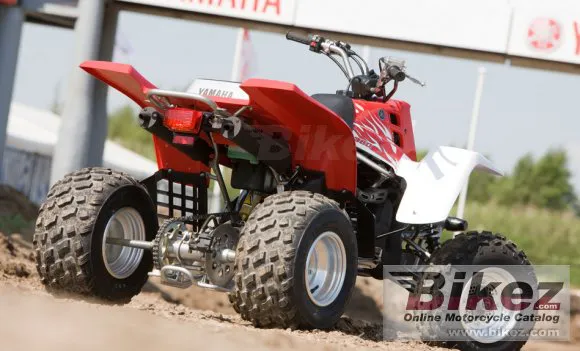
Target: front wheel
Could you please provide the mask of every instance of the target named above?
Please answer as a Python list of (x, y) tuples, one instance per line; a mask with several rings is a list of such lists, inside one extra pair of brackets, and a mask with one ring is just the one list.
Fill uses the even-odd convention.
[(324, 329), (332, 327), (341, 316), (350, 298), (356, 278), (357, 246), (351, 223), (337, 203), (321, 195), (302, 191), (293, 191), (270, 196), (251, 214), (243, 229), (237, 249), (236, 262), (235, 287), (229, 298), (234, 308), (245, 319), (260, 327), (298, 327)]
[[(458, 235), (444, 243), (430, 258), (429, 264), (444, 266), (467, 266), (472, 265), (479, 266), (479, 272), (484, 272), (481, 286), (487, 286), (491, 282), (512, 282), (515, 278), (500, 266), (529, 266), (530, 262), (524, 252), (518, 249), (516, 245), (501, 235), (488, 232), (466, 232)], [(526, 342), (525, 340), (506, 340), (501, 335), (495, 336), (489, 331), (500, 330), (508, 333), (512, 331), (530, 331), (533, 327), (533, 322), (516, 322), (514, 316), (516, 312), (502, 309), (500, 302), (494, 312), (485, 312), (511, 316), (497, 323), (461, 323), (460, 328), (471, 333), (472, 336), (463, 341), (446, 342), (445, 344), (464, 351), (511, 351), (520, 350)], [(462, 301), (470, 295), (471, 280), (468, 280), (462, 287), (453, 285), (451, 292), (452, 296), (461, 296)], [(432, 335), (442, 335), (441, 330), (447, 328), (440, 323), (427, 323), (423, 328), (422, 332)], [(497, 291), (491, 291), (485, 297), (499, 299)], [(461, 315), (472, 313), (460, 307), (459, 311)], [(536, 282), (536, 277), (530, 267), (531, 280)], [(484, 294), (489, 292), (483, 290)], [(487, 306), (487, 302), (483, 305)]]

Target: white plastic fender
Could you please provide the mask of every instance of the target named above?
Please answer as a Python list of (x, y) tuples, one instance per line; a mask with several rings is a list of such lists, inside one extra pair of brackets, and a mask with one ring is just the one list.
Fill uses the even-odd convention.
[(500, 176), (503, 174), (486, 158), (477, 152), (451, 147), (440, 146), (436, 150), (432, 151), (420, 162), (415, 162), (406, 157), (401, 158), (395, 173), (405, 179), (407, 185), (396, 215), (396, 220), (401, 223), (414, 224), (425, 224), (442, 222), (448, 217), (454, 203), (472, 171), (476, 169)]

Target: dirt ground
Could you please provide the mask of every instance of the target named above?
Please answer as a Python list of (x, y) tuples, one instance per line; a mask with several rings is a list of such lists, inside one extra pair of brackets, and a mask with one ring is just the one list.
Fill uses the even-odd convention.
[[(7, 237), (0, 234), (0, 350), (71, 350), (75, 349), (92, 350), (124, 350), (128, 349), (149, 350), (190, 350), (202, 347), (206, 350), (288, 350), (301, 349), (318, 351), (343, 350), (400, 350), (404, 351), (443, 350), (417, 342), (382, 342), (382, 282), (365, 278), (358, 279), (356, 291), (346, 314), (333, 331), (317, 331), (263, 330), (254, 328), (248, 323), (240, 319), (231, 308), (226, 295), (198, 288), (183, 290), (161, 287), (153, 280), (148, 283), (141, 294), (136, 297), (127, 306), (110, 306), (70, 297), (54, 297), (45, 291), (38, 279), (30, 244), (18, 236)], [(531, 343), (526, 346), (526, 350), (579, 350), (578, 344), (564, 343)]]

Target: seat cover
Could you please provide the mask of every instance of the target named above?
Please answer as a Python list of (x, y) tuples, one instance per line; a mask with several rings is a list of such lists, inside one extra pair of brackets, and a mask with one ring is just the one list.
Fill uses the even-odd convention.
[(351, 98), (342, 95), (332, 94), (316, 94), (311, 97), (332, 111), (344, 120), (348, 126), (352, 129), (353, 127), (355, 116), (355, 112), (354, 105)]

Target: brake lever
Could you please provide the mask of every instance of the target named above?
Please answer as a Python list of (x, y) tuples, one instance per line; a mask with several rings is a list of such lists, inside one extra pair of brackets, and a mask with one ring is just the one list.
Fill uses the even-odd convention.
[(351, 56), (356, 53), (352, 48), (350, 44), (342, 41), (334, 41), (334, 45), (335, 45), (339, 47), (345, 51), (349, 56)]
[(408, 74), (406, 74), (406, 78), (408, 79), (412, 82), (421, 86), (421, 87), (425, 87), (426, 85), (426, 83), (417, 79), (413, 77)]

